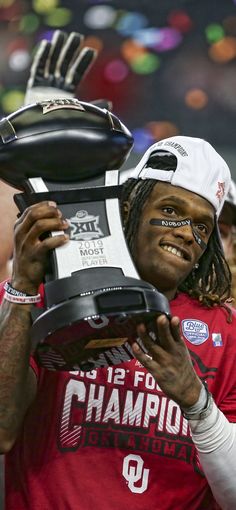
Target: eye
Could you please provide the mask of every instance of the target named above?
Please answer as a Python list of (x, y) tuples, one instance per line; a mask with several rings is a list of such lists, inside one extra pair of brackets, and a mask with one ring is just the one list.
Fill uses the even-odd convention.
[(203, 224), (199, 224), (195, 226), (197, 227), (196, 228), (202, 233), (206, 235), (207, 235), (209, 230), (207, 226)]
[(166, 206), (162, 208), (162, 211), (165, 213), (171, 215), (176, 213), (174, 212), (176, 212), (174, 208), (170, 206)]

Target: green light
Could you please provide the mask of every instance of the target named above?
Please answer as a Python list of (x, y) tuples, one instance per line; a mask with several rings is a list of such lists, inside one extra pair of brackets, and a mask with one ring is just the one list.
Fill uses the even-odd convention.
[(133, 71), (138, 74), (149, 74), (154, 72), (160, 67), (161, 63), (159, 57), (150, 53), (145, 53), (140, 55), (139, 55), (132, 59), (133, 60), (129, 63)]
[(40, 23), (39, 19), (36, 14), (30, 13), (21, 18), (19, 27), (22, 32), (27, 33), (34, 33), (38, 28)]
[(205, 32), (207, 40), (209, 43), (213, 43), (217, 42), (223, 38), (225, 34), (222, 26), (218, 24), (211, 24), (206, 27)]
[(16, 110), (22, 106), (24, 99), (24, 93), (25, 92), (14, 89), (7, 92), (3, 94), (1, 98), (2, 108), (5, 113), (10, 113)]
[(46, 14), (48, 13), (58, 5), (58, 0), (33, 0), (33, 8), (37, 13), (42, 14)]
[(61, 27), (66, 25), (69, 24), (72, 18), (72, 11), (66, 8), (57, 8), (50, 12), (46, 17), (45, 21), (48, 26), (53, 27)]

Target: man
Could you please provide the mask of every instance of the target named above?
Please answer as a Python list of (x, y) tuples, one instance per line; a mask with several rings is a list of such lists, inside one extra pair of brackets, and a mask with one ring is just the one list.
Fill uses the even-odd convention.
[[(87, 510), (91, 508), (120, 510), (124, 505), (140, 510), (176, 510), (231, 509), (236, 506), (235, 477), (235, 425), (236, 418), (235, 331), (236, 316), (224, 303), (230, 292), (230, 274), (219, 242), (216, 218), (220, 213), (229, 184), (230, 176), (227, 165), (208, 142), (188, 137), (175, 137), (156, 143), (145, 155), (136, 169), (136, 176), (125, 184), (121, 206), (127, 240), (140, 276), (154, 285), (170, 300), (172, 319), (160, 316), (148, 331), (142, 323), (136, 332), (149, 351), (145, 354), (138, 338), (129, 339), (135, 359), (114, 367), (102, 368), (88, 372), (54, 372), (39, 368), (30, 353), (31, 300), (42, 282), (49, 251), (69, 241), (67, 234), (44, 238), (45, 231), (66, 231), (68, 224), (54, 203), (42, 202), (27, 209), (18, 221), (15, 230), (15, 249), (11, 287), (26, 295), (26, 304), (14, 304), (9, 297), (10, 290), (5, 291), (1, 309), (0, 348), (0, 410), (0, 448), (6, 455), (6, 510), (53, 509)], [(213, 394), (215, 403), (204, 385), (204, 380)]]

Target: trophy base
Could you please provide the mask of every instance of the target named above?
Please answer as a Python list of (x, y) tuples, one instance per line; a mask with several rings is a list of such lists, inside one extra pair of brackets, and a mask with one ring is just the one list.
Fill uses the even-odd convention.
[(31, 336), (37, 360), (40, 365), (51, 370), (62, 370), (66, 371), (77, 370), (89, 371), (95, 368), (113, 365), (127, 361), (133, 358), (132, 352), (129, 341), (137, 336), (136, 329), (138, 323), (143, 322), (149, 324), (160, 314), (165, 314), (170, 317), (169, 304), (166, 298), (150, 285), (145, 282), (137, 280), (137, 285), (133, 286), (107, 288), (80, 295), (59, 303), (45, 311), (34, 321), (31, 332)]

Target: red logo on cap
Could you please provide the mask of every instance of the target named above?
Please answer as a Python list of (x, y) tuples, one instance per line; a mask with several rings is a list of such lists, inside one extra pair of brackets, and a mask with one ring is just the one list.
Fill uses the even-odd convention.
[(225, 193), (225, 182), (218, 182), (218, 189), (216, 193), (216, 196), (218, 199), (220, 203), (223, 198)]

